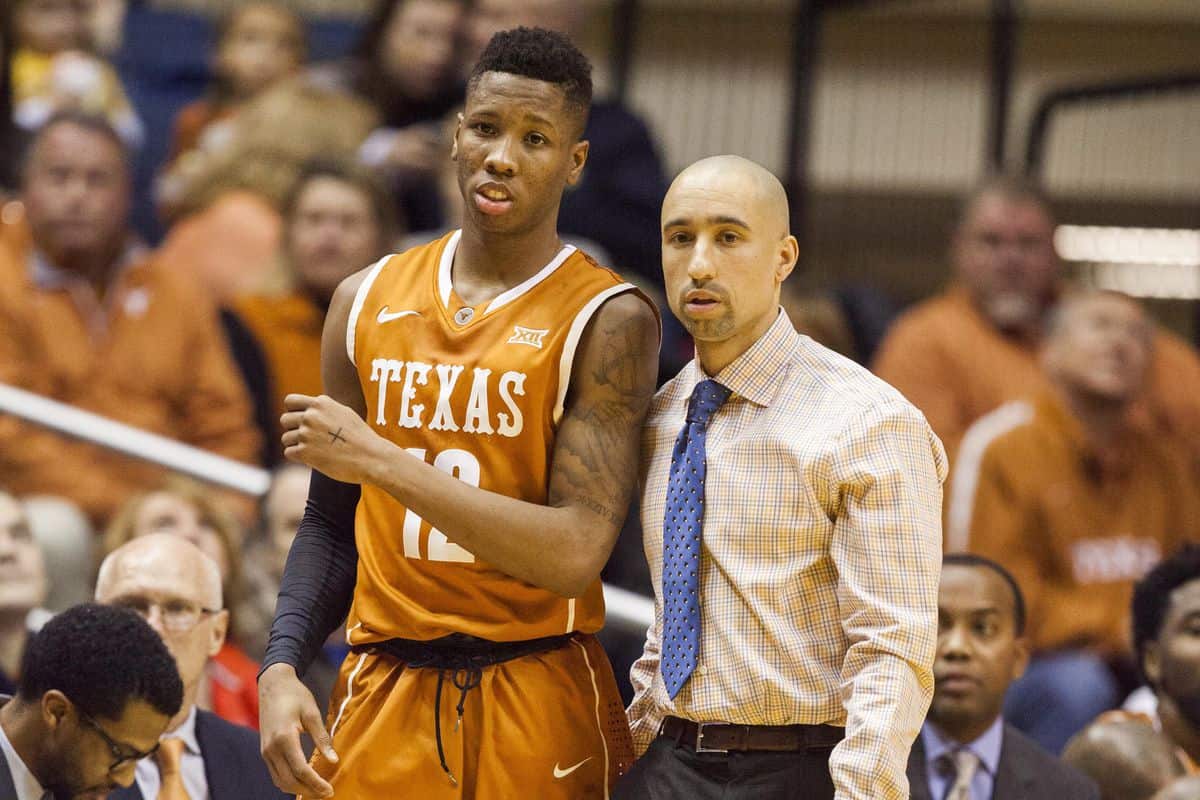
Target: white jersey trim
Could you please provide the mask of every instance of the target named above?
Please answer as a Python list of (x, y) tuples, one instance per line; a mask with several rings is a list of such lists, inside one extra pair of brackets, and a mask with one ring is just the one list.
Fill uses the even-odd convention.
[(560, 360), (558, 393), (552, 419), (554, 424), (558, 424), (563, 414), (566, 396), (569, 388), (574, 359), (577, 348), (588, 323), (600, 306), (611, 297), (637, 288), (629, 283), (622, 283), (597, 293), (577, 314), (566, 337)]
[(579, 641), (572, 639), (571, 643), (581, 650), (590, 677), (595, 699), (595, 717), (597, 728), (604, 751), (604, 800), (609, 800), (609, 776), (610, 762), (607, 739), (600, 715), (601, 700), (597, 685), (595, 673), (585, 646)]
[[(503, 307), (527, 293), (554, 273), (569, 257), (575, 253), (577, 248), (569, 244), (563, 246), (549, 263), (535, 274), (521, 283), (501, 293), (490, 301), (480, 316), (484, 316)], [(438, 293), (443, 306), (447, 311), (451, 311), (450, 306), (451, 294), (453, 290), (452, 275), (453, 260), (461, 237), (461, 229), (454, 232), (445, 246), (439, 263), (438, 278)]]
[(389, 253), (373, 265), (356, 292), (350, 311), (347, 323), (346, 338), (347, 355), (351, 364), (357, 366), (355, 353), (356, 335), (356, 326), (367, 296), (374, 282), (382, 268), (391, 257)]
[(996, 439), (1014, 429), (1029, 422), (1033, 417), (1033, 408), (1028, 402), (1014, 402), (1002, 406), (978, 419), (967, 431), (963, 438), (956, 459), (951, 483), (947, 519), (947, 552), (963, 552), (968, 550), (970, 545), (970, 530), (981, 471), (982, 461), (987, 449)]
[(351, 672), (347, 680), (347, 693), (339, 708), (338, 713), (329, 731), (331, 741), (338, 727), (346, 709), (353, 696), (353, 688), (355, 679), (363, 666), (367, 655), (365, 652), (361, 654), (357, 664)]
[(452, 283), (452, 270), (453, 260), (461, 235), (461, 228), (453, 232), (445, 245), (439, 261), (438, 282), (438, 291), (443, 307), (449, 309), (450, 297), (453, 288)]

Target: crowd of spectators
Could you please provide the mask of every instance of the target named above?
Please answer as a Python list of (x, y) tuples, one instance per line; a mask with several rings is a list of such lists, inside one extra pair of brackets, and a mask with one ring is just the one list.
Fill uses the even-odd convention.
[[(448, 150), (470, 65), (494, 32), (521, 25), (541, 25), (577, 34), (587, 20), (579, 4), (565, 0), (385, 0), (349, 54), (311, 64), (306, 21), (275, 2), (243, 3), (215, 26), (208, 91), (181, 108), (151, 191), (167, 236), (151, 242), (133, 226), (134, 171), (148, 134), (103, 48), (86, 0), (15, 0), (0, 11), (0, 381), (230, 458), (274, 469), (271, 488), (258, 506), (243, 495), (193, 484), (140, 461), (0, 413), (0, 690), (27, 704), (69, 684), (29, 639), (48, 619), (88, 599), (132, 609), (150, 621), (179, 665), (183, 694), (163, 678), (66, 703), (118, 721), (127, 701), (143, 705), (128, 740), (141, 742), (169, 711), (168, 733), (182, 730), (182, 781), (194, 789), (205, 773), (187, 764), (211, 748), (242, 749), (239, 728), (257, 726), (256, 676), (286, 555), (304, 508), (308, 470), (281, 462), (278, 419), (287, 393), (320, 394), (321, 328), (334, 289), (344, 277), (397, 249), (455, 227), (462, 211)], [(1192, 345), (1162, 329), (1134, 298), (1070, 285), (1055, 252), (1053, 203), (1034, 183), (1001, 175), (967, 195), (949, 251), (953, 276), (946, 290), (897, 318), (870, 365), (922, 410), (952, 458), (944, 505), (947, 554), (945, 568), (937, 693), (909, 775), (939, 798), (948, 789), (939, 757), (1008, 723), (1095, 780), (1105, 798), (1191, 797), (1200, 754), (1200, 551), (1200, 471), (1200, 359)], [(647, 124), (617, 100), (600, 100), (592, 108), (585, 136), (592, 144), (583, 181), (564, 197), (559, 224), (564, 235), (656, 295), (660, 286), (658, 215), (666, 177)], [(648, 592), (639, 531), (626, 529), (606, 576)], [(973, 772), (1006, 787), (1041, 762), (1020, 753), (978, 754)], [(323, 703), (346, 648), (335, 634), (305, 679)], [(665, 376), (690, 357), (690, 344), (669, 328), (662, 357)], [(622, 678), (642, 639), (606, 639)], [(152, 797), (161, 773), (138, 766), (136, 784)], [(0, 719), (28, 713), (23, 706), (4, 706)]]

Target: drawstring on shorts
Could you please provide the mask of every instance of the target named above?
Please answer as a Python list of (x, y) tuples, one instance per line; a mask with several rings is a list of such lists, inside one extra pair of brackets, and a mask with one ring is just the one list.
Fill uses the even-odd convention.
[(440, 723), (441, 695), (446, 674), (450, 672), (453, 685), (460, 690), (460, 697), (456, 707), (457, 717), (454, 728), (454, 733), (459, 730), (464, 712), (467, 694), (470, 690), (478, 687), (482, 679), (482, 669), (478, 666), (470, 666), (465, 668), (455, 669), (438, 669), (438, 675), (435, 696), (435, 736), (440, 765), (447, 774), (452, 785), (457, 786), (457, 781), (445, 759)]

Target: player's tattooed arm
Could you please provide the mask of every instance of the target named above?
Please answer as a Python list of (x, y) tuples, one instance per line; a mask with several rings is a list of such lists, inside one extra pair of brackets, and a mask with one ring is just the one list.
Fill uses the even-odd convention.
[(550, 504), (582, 507), (618, 531), (626, 516), (637, 474), (641, 429), (654, 388), (657, 365), (659, 329), (657, 319), (643, 300), (631, 294), (612, 299), (596, 316), (583, 340), (572, 376), (568, 405), (559, 429), (550, 488)]

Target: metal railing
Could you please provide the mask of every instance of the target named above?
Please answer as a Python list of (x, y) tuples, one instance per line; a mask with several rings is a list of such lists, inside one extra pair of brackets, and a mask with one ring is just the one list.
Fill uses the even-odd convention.
[[(0, 413), (8, 414), (68, 436), (89, 442), (206, 482), (259, 498), (267, 492), (271, 479), (270, 472), (217, 455), (12, 386), (0, 383)], [(604, 591), (608, 622), (617, 627), (642, 633), (652, 622), (654, 614), (653, 600), (640, 594), (605, 584)]]

